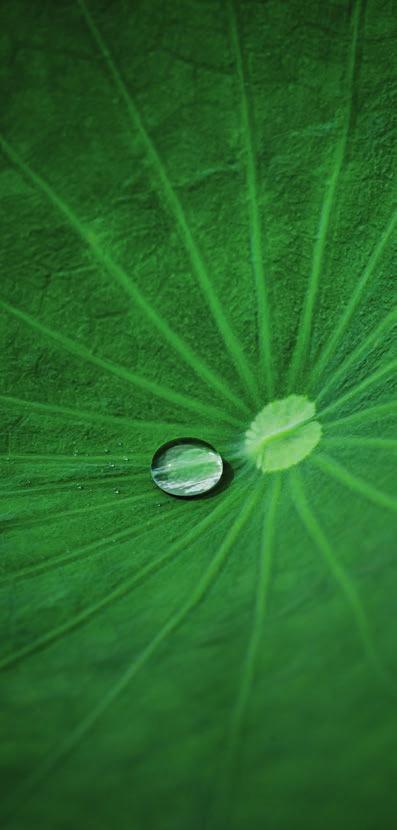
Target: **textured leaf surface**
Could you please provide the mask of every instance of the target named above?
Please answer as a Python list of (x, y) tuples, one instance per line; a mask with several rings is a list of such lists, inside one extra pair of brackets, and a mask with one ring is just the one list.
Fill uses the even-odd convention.
[[(332, 830), (340, 826), (367, 830), (392, 826), (396, 813), (396, 450), (396, 83), (396, 16), (389, 2), (193, 2), (186, 0), (39, 2), (3, 2), (1, 93), (1, 339), (2, 371), (1, 704), (2, 814), (9, 830), (129, 827), (156, 830)], [(265, 475), (238, 460), (245, 431), (263, 406), (293, 393), (314, 401), (323, 436), (311, 454), (290, 470)], [(150, 478), (150, 459), (159, 445), (180, 436), (195, 436), (216, 446), (234, 471), (228, 486), (211, 497), (180, 501), (157, 490)]]

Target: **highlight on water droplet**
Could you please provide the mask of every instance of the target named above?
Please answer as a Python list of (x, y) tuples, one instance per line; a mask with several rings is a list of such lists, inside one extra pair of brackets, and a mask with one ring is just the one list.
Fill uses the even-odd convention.
[(194, 497), (210, 491), (219, 483), (223, 473), (223, 463), (221, 455), (208, 443), (199, 439), (188, 437), (183, 437), (163, 444), (154, 454), (151, 464), (151, 475), (154, 482), (158, 487), (167, 493), (177, 496), (186, 497)]
[(262, 472), (267, 473), (288, 468), (298, 463), (310, 454), (320, 440), (322, 432), (321, 424), (314, 419), (316, 411), (315, 403), (310, 401), (306, 396), (293, 394), (284, 399), (274, 401), (266, 405), (257, 415), (246, 432), (243, 447), (243, 455), (253, 462)]

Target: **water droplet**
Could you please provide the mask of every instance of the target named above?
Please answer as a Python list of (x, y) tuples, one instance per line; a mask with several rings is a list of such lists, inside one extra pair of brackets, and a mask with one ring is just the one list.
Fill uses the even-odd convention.
[(154, 454), (151, 465), (151, 471), (152, 479), (159, 488), (170, 494), (178, 496), (191, 497), (207, 492), (215, 487), (220, 480), (223, 472), (223, 463), (220, 454), (209, 444), (198, 439), (190, 438), (180, 438), (162, 445)]
[(118, 489), (116, 489), (112, 492), (114, 492), (114, 494), (120, 494), (120, 490)]
[(83, 485), (79, 484), (78, 483), (77, 488), (78, 490), (82, 490), (83, 489)]

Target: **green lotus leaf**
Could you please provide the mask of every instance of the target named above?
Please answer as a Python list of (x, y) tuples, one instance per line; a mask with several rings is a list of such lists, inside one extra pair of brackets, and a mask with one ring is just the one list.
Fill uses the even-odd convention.
[[(390, 3), (377, 0), (326, 3), (181, 0), (4, 0), (0, 35), (1, 385), (0, 697), (1, 819), (6, 830), (336, 830), (389, 830), (397, 815), (396, 598), (397, 479), (396, 132), (396, 16)], [(207, 443), (222, 455), (224, 474), (219, 485), (194, 498), (176, 498), (156, 487), (151, 477), (151, 460), (162, 445), (187, 437)]]

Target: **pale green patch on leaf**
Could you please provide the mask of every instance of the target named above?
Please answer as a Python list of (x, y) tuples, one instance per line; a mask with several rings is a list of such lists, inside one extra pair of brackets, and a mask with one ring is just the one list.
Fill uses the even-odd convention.
[(255, 463), (256, 467), (265, 473), (286, 469), (297, 464), (310, 454), (320, 440), (322, 432), (321, 424), (317, 421), (313, 420), (316, 410), (315, 404), (304, 396), (298, 395), (291, 395), (284, 399), (274, 401), (264, 407), (251, 424), (245, 435), (244, 454)]

